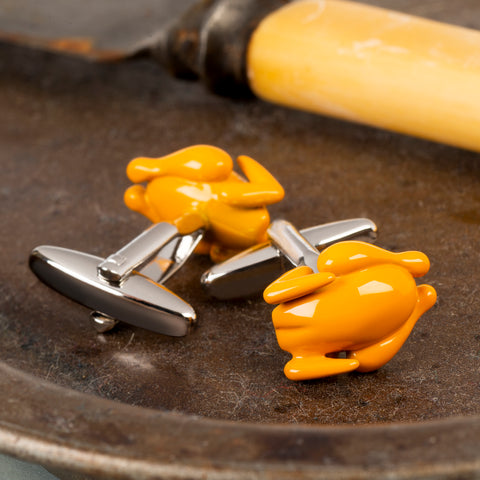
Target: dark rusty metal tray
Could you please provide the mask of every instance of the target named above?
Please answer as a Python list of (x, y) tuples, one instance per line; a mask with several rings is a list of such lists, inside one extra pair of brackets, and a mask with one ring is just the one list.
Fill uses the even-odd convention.
[[(142, 60), (116, 65), (98, 65), (5, 45), (0, 46), (0, 137), (2, 246), (0, 293), (0, 451), (40, 463), (65, 478), (157, 479), (161, 478), (480, 478), (480, 335), (478, 286), (480, 282), (480, 155), (473, 153), (269, 105), (255, 100), (234, 101), (213, 96), (196, 84), (172, 80), (153, 64)], [(351, 374), (312, 382), (291, 383), (281, 373), (288, 354), (279, 350), (270, 319), (271, 308), (258, 298), (227, 303), (209, 299), (200, 287), (199, 277), (210, 265), (207, 258), (195, 257), (167, 285), (197, 308), (199, 327), (187, 338), (169, 338), (125, 325), (100, 336), (91, 329), (87, 310), (42, 285), (27, 268), (29, 250), (39, 244), (55, 244), (105, 257), (147, 227), (147, 221), (123, 207), (122, 194), (128, 183), (124, 171), (129, 158), (139, 155), (160, 155), (193, 143), (214, 143), (234, 155), (249, 154), (266, 166), (286, 188), (286, 200), (270, 209), (273, 217), (292, 219), (298, 228), (356, 216), (370, 217), (379, 225), (378, 245), (395, 250), (420, 249), (429, 255), (433, 266), (425, 280), (438, 290), (438, 304), (421, 318), (403, 349), (387, 366), (372, 374)], [(426, 2), (442, 18), (442, 2)], [(460, 17), (468, 19), (467, 1)]]

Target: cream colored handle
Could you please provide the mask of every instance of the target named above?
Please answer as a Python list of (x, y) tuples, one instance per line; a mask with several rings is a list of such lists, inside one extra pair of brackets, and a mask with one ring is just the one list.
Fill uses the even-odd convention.
[(305, 0), (291, 3), (266, 17), (257, 28), (250, 41), (247, 58), (247, 69), (250, 86), (256, 95), (268, 101), (474, 150), (480, 152), (480, 32), (460, 27), (452, 26), (379, 8), (342, 0)]

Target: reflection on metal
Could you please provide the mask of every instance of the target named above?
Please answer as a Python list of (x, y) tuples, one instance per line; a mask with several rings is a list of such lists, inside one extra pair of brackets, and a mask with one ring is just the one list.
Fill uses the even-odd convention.
[[(30, 257), (30, 267), (41, 280), (64, 295), (94, 310), (93, 323), (98, 332), (104, 332), (114, 327), (117, 321), (121, 321), (160, 333), (175, 336), (184, 336), (195, 322), (196, 316), (192, 307), (178, 296), (144, 274), (138, 272), (145, 264), (147, 270), (163, 281), (181, 266), (190, 255), (203, 234), (200, 230), (190, 235), (180, 236), (175, 227), (167, 223), (160, 223), (153, 226), (120, 250), (105, 260), (101, 258), (80, 252), (52, 246), (41, 246), (34, 249)], [(148, 262), (164, 266), (163, 272), (148, 266)], [(158, 259), (159, 251), (161, 255), (168, 252), (171, 256), (162, 262)], [(189, 237), (187, 241), (180, 237)], [(175, 248), (181, 245), (181, 249)]]

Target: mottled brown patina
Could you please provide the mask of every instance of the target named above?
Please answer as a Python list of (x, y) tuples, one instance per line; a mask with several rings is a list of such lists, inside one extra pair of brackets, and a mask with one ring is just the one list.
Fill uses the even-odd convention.
[[(0, 145), (2, 224), (0, 294), (0, 451), (40, 462), (70, 478), (164, 478), (406, 478), (478, 478), (480, 474), (480, 250), (480, 155), (469, 152), (273, 106), (256, 100), (234, 101), (211, 95), (200, 85), (171, 79), (149, 60), (113, 65), (98, 65), (5, 45), (0, 47)], [(200, 325), (189, 337), (169, 338), (123, 324), (109, 334), (97, 335), (90, 325), (88, 311), (41, 284), (28, 269), (28, 254), (35, 245), (52, 244), (104, 256), (118, 249), (149, 224), (122, 204), (126, 165), (135, 155), (159, 156), (194, 143), (211, 143), (234, 155), (248, 154), (266, 166), (286, 188), (286, 200), (270, 209), (272, 216), (292, 220), (298, 228), (351, 217), (369, 217), (379, 225), (378, 245), (395, 251), (422, 250), (433, 264), (425, 280), (438, 291), (438, 304), (421, 318), (404, 347), (390, 363), (374, 374), (351, 374), (315, 381), (295, 383), (285, 379), (282, 369), (288, 355), (278, 348), (270, 318), (272, 309), (259, 298), (227, 303), (209, 299), (199, 285), (200, 274), (210, 266), (210, 259), (196, 256), (166, 285), (196, 307)], [(389, 7), (410, 5), (414, 12), (446, 19), (453, 2), (390, 2)], [(478, 28), (480, 23), (469, 15), (479, 2), (455, 1), (455, 12)]]

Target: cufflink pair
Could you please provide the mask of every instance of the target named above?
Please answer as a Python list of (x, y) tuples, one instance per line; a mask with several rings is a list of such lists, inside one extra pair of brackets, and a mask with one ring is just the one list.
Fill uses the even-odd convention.
[(271, 222), (266, 205), (280, 201), (284, 196), (283, 188), (267, 170), (250, 157), (242, 156), (237, 160), (246, 179), (234, 173), (232, 158), (220, 148), (198, 144), (160, 158), (136, 158), (127, 166), (127, 175), (135, 184), (125, 192), (125, 202), (128, 207), (145, 215), (155, 224), (107, 259), (57, 247), (41, 246), (33, 250), (30, 257), (31, 270), (46, 284), (93, 310), (92, 319), (99, 332), (107, 331), (120, 321), (171, 336), (185, 336), (196, 321), (195, 309), (163, 285), (183, 264), (193, 252), (208, 253), (216, 264), (202, 276), (201, 281), (207, 293), (223, 300), (248, 296), (265, 290), (264, 297), (268, 303), (280, 304), (272, 313), (279, 346), (294, 356), (284, 369), (287, 377), (294, 380), (316, 378), (354, 370), (365, 371), (375, 370), (390, 360), (405, 341), (419, 316), (435, 303), (435, 292), (431, 286), (416, 286), (413, 277), (424, 275), (429, 269), (428, 259), (419, 252), (391, 253), (367, 243), (343, 241), (356, 236), (376, 233), (376, 225), (368, 219), (351, 219), (310, 228), (298, 232), (293, 225), (281, 220)]

